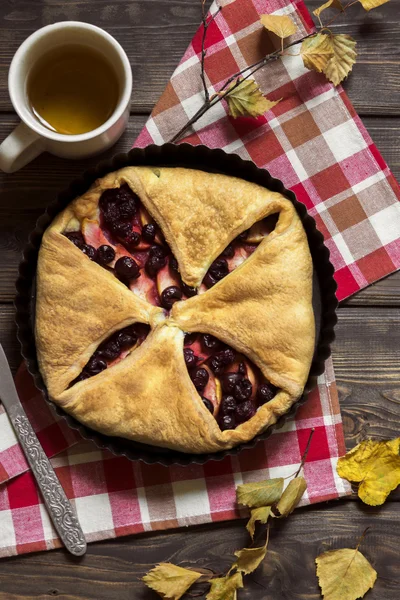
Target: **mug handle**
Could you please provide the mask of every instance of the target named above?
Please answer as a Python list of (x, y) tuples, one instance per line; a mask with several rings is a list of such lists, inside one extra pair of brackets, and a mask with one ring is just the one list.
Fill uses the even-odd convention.
[(0, 170), (8, 173), (12, 173), (22, 168), (43, 152), (45, 148), (43, 140), (40, 135), (29, 128), (25, 123), (21, 122), (7, 138), (0, 144)]

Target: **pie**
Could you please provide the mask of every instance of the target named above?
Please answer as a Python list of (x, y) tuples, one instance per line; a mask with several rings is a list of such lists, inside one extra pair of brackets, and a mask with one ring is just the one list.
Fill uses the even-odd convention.
[(183, 168), (127, 167), (102, 177), (56, 217), (44, 234), (38, 258), (35, 333), (40, 370), (51, 399), (80, 422), (104, 434), (188, 453), (217, 452), (247, 442), (277, 421), (302, 394), (308, 376), (314, 349), (315, 326), (312, 304), (312, 263), (306, 233), (292, 203), (282, 195), (238, 178)]

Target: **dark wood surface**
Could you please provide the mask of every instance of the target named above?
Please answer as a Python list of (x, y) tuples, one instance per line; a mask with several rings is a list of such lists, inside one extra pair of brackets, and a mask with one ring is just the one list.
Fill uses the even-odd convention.
[[(199, 4), (197, 0), (73, 0), (3, 0), (0, 4), (0, 141), (10, 132), (17, 122), (7, 94), (7, 71), (14, 52), (25, 37), (43, 25), (69, 19), (88, 21), (105, 28), (122, 43), (132, 63), (134, 78), (132, 113), (128, 130), (110, 154), (129, 148), (183, 53), (199, 22)], [(147, 534), (90, 545), (85, 558), (77, 563), (62, 550), (0, 560), (0, 600), (59, 598), (65, 600), (124, 600), (157, 598), (140, 583), (140, 577), (158, 561), (181, 562), (222, 572), (228, 566), (233, 552), (246, 542), (243, 520), (161, 533)], [(353, 498), (298, 510), (285, 522), (274, 523), (267, 560), (254, 577), (248, 577), (245, 589), (240, 591), (239, 598), (257, 600), (312, 600), (320, 597), (315, 574), (314, 559), (322, 550), (353, 546), (366, 526), (372, 527), (363, 544), (363, 551), (378, 571), (379, 577), (375, 589), (366, 596), (376, 600), (398, 600), (400, 576), (398, 544), (400, 538), (399, 491), (381, 508), (366, 507)], [(366, 437), (381, 439), (400, 435), (400, 276), (399, 272), (364, 290), (344, 303), (339, 310), (339, 321), (333, 354), (348, 449)], [(399, 20), (400, 0), (392, 0), (389, 4), (367, 14), (358, 6), (336, 24), (339, 31), (353, 35), (359, 41), (358, 60), (346, 87), (352, 101), (396, 177), (400, 179), (400, 24)], [(18, 173), (0, 176), (0, 337), (14, 370), (20, 359), (13, 321), (14, 284), (21, 250), (37, 217), (58, 191), (97, 159), (70, 163), (45, 154)], [(306, 5), (313, 10), (320, 1), (308, 0)]]

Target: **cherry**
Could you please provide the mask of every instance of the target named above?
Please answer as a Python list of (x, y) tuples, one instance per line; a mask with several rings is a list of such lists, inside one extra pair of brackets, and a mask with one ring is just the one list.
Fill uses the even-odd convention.
[(269, 383), (262, 383), (258, 388), (257, 393), (257, 397), (259, 401), (260, 404), (264, 404), (269, 401), (272, 400), (276, 393), (277, 389), (276, 387)]
[(148, 223), (143, 226), (142, 231), (142, 239), (147, 243), (153, 243), (156, 235), (156, 225), (152, 223)]
[(161, 304), (165, 309), (170, 309), (174, 303), (182, 298), (182, 293), (180, 289), (176, 286), (169, 286), (162, 291), (161, 298)]
[(235, 412), (237, 404), (235, 398), (231, 395), (226, 395), (228, 396), (223, 396), (220, 407), (221, 414), (223, 415), (232, 414)]
[(115, 270), (118, 278), (125, 282), (131, 279), (135, 279), (140, 276), (140, 272), (139, 267), (135, 261), (129, 257), (125, 256), (120, 258), (119, 258), (115, 264)]
[(222, 431), (227, 430), (234, 429), (236, 425), (235, 418), (233, 415), (224, 415), (221, 420), (220, 423), (220, 427)]
[(247, 400), (237, 406), (235, 413), (236, 421), (242, 423), (250, 419), (256, 413), (254, 406), (251, 401)]
[(247, 378), (242, 378), (236, 382), (232, 391), (233, 395), (238, 402), (243, 402), (249, 399), (252, 393), (252, 384)]
[(93, 356), (89, 361), (86, 366), (85, 369), (91, 375), (95, 375), (99, 373), (107, 368), (107, 365), (106, 361), (102, 359), (95, 356)]
[(93, 246), (86, 244), (84, 244), (84, 245), (80, 247), (81, 250), (90, 260), (94, 260), (96, 255), (96, 250)]
[(196, 364), (198, 359), (194, 352), (191, 348), (184, 348), (183, 352), (184, 356), (185, 363), (188, 369), (193, 368)]
[(204, 389), (207, 384), (209, 380), (209, 375), (208, 371), (204, 368), (203, 367), (199, 367), (199, 368), (193, 370), (190, 375), (193, 383), (196, 388), (196, 389), (200, 390)]
[(96, 262), (100, 265), (104, 266), (110, 263), (114, 260), (115, 256), (115, 252), (113, 248), (111, 246), (107, 245), (101, 245), (97, 250), (95, 258)]
[(202, 397), (203, 402), (206, 407), (210, 412), (212, 415), (214, 412), (214, 406), (213, 404), (208, 398)]
[(80, 231), (77, 231), (73, 232), (68, 232), (64, 233), (65, 237), (71, 241), (74, 245), (81, 249), (81, 247), (85, 245), (85, 241), (83, 235)]

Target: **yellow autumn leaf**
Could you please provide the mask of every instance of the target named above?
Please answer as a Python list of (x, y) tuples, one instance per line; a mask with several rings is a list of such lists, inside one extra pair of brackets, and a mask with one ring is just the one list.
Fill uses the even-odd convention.
[(243, 580), (242, 575), (239, 571), (233, 575), (226, 575), (225, 577), (213, 579), (211, 581), (211, 587), (209, 592), (206, 597), (206, 600), (236, 600), (237, 596), (237, 592), (236, 592), (238, 588), (243, 588)]
[(277, 478), (273, 479), (239, 485), (236, 490), (237, 498), (237, 503), (254, 508), (270, 506), (278, 502), (282, 494), (284, 482), (283, 478)]
[(303, 40), (300, 51), (304, 65), (307, 69), (314, 70), (321, 73), (326, 67), (333, 55), (333, 51), (330, 39), (330, 35), (320, 33), (312, 37)]
[(160, 563), (146, 574), (142, 579), (148, 587), (155, 591), (163, 598), (167, 600), (179, 600), (196, 580), (200, 578), (202, 574), (194, 571), (177, 566), (171, 563)]
[(351, 36), (342, 34), (331, 35), (331, 44), (333, 52), (333, 55), (328, 62), (323, 71), (329, 81), (331, 81), (336, 87), (348, 75), (356, 61), (357, 54), (354, 49), (356, 45), (356, 41)]
[(262, 25), (269, 31), (275, 34), (282, 39), (284, 39), (297, 32), (297, 27), (293, 20), (289, 16), (285, 15), (281, 16), (275, 15), (262, 14), (260, 18)]
[(252, 539), (253, 539), (255, 531), (255, 523), (258, 521), (264, 524), (268, 522), (267, 521), (271, 511), (271, 506), (266, 506), (257, 508), (251, 510), (251, 515), (249, 520), (246, 526), (246, 528), (249, 532)]
[(358, 0), (366, 11), (369, 11), (382, 5), (390, 1), (388, 0)]
[(358, 549), (349, 549), (345, 548), (326, 552), (316, 558), (316, 569), (319, 582), (324, 600), (356, 600), (363, 597), (369, 589), (373, 587), (377, 578), (377, 573), (373, 568), (369, 562)]
[(343, 6), (340, 1), (341, 0), (328, 0), (327, 2), (323, 4), (318, 8), (313, 11), (313, 14), (318, 17), (319, 17), (322, 12), (327, 9), (331, 7), (337, 8), (338, 10), (342, 12), (344, 11)]
[(292, 513), (295, 507), (296, 507), (304, 493), (307, 488), (307, 483), (303, 477), (296, 477), (290, 481), (283, 493), (282, 496), (277, 504), (276, 509), (280, 516), (287, 516)]
[(389, 441), (381, 441), (367, 440), (360, 443), (343, 457), (338, 460), (337, 471), (340, 476), (348, 481), (360, 483), (357, 494), (364, 503), (374, 506), (383, 504), (390, 492), (397, 488), (400, 484), (400, 437)]
[(265, 557), (267, 549), (267, 543), (264, 546), (256, 548), (245, 548), (239, 551), (235, 552), (235, 556), (238, 556), (237, 560), (233, 564), (231, 570), (234, 569), (244, 574), (249, 574), (256, 570)]
[(235, 80), (227, 89), (224, 95), (227, 101), (230, 115), (235, 118), (242, 116), (247, 116), (256, 117), (261, 115), (268, 111), (280, 101), (271, 101), (264, 97), (255, 81), (250, 79), (243, 80), (237, 86)]

